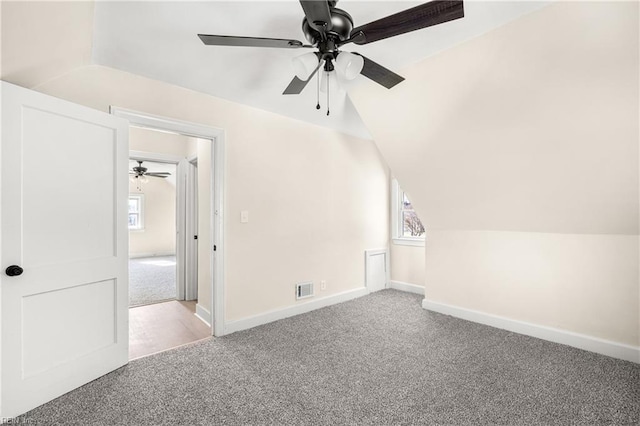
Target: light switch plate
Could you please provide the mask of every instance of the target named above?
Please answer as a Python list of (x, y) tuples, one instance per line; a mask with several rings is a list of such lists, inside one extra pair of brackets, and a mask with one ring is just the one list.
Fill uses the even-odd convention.
[(241, 210), (241, 214), (240, 221), (242, 223), (248, 223), (249, 221), (249, 212), (245, 210), (243, 210), (242, 212)]

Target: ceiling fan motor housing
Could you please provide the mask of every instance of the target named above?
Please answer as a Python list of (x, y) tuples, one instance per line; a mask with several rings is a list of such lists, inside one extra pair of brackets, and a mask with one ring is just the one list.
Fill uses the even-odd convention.
[[(333, 7), (330, 9), (331, 17), (331, 21), (332, 29), (326, 32), (326, 34), (328, 39), (334, 39), (331, 41), (343, 41), (349, 38), (350, 33), (353, 28), (353, 21), (351, 16), (343, 10), (338, 8)], [(317, 26), (309, 23), (306, 17), (302, 20), (302, 30), (307, 40), (314, 45), (318, 45), (323, 39), (322, 32), (317, 29)]]

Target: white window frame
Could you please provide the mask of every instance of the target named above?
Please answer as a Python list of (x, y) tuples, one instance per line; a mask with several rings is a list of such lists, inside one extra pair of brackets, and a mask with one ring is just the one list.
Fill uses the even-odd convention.
[(399, 245), (416, 246), (425, 247), (425, 237), (411, 237), (403, 236), (403, 224), (401, 220), (402, 214), (402, 195), (403, 191), (400, 187), (398, 181), (394, 178), (392, 178), (391, 187), (391, 218), (392, 240), (394, 244)]
[(144, 194), (130, 193), (128, 198), (130, 199), (134, 198), (138, 198), (138, 204), (139, 208), (138, 215), (139, 216), (138, 227), (128, 227), (129, 231), (137, 232), (144, 231)]

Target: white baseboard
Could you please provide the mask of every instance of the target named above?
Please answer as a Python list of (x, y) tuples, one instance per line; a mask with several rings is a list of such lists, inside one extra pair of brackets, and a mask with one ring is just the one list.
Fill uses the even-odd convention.
[(640, 364), (640, 347), (636, 347), (577, 333), (507, 318), (459, 307), (431, 301), (424, 299), (422, 303), (423, 308), (432, 311), (506, 330), (581, 349)]
[(425, 295), (424, 287), (414, 284), (398, 281), (389, 281), (389, 288), (401, 291), (413, 293), (421, 295)]
[(271, 311), (238, 320), (226, 321), (224, 325), (224, 335), (251, 328), (289, 317), (312, 311), (321, 308), (350, 300), (367, 295), (369, 292), (366, 287), (362, 287), (325, 297), (297, 304), (293, 306), (281, 309)]
[(205, 323), (210, 327), (211, 327), (211, 312), (204, 308), (200, 304), (196, 304), (196, 309), (195, 316)]
[(138, 258), (157, 257), (170, 256), (174, 256), (177, 254), (174, 252), (156, 252), (154, 253), (139, 253), (129, 254), (129, 258), (131, 259)]

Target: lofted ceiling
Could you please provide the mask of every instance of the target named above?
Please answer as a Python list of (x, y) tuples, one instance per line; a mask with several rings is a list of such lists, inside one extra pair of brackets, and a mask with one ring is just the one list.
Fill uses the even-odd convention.
[[(294, 75), (290, 60), (310, 49), (289, 49), (206, 46), (197, 38), (197, 33), (294, 39), (306, 42), (301, 30), (303, 11), (298, 1), (195, 1), (163, 2), (98, 1), (95, 5), (92, 62), (166, 82), (183, 87), (368, 139), (370, 135), (349, 98), (347, 90), (354, 85), (370, 85), (372, 91), (388, 91), (362, 76), (330, 94), (331, 115), (326, 115), (326, 94), (320, 93), (320, 111), (315, 109), (317, 92), (314, 79), (300, 95), (281, 95)], [(344, 51), (356, 51), (400, 74), (402, 69), (440, 51), (482, 34), (543, 6), (549, 2), (500, 2), (466, 1), (465, 18), (362, 46), (350, 44), (343, 47)], [(336, 6), (349, 12), (358, 26), (424, 2), (340, 0)]]

